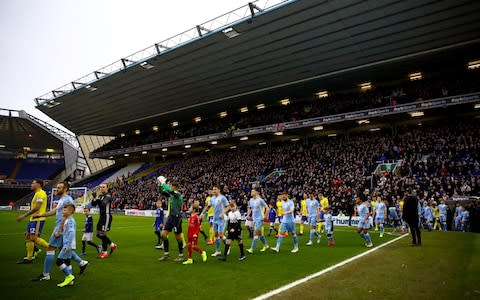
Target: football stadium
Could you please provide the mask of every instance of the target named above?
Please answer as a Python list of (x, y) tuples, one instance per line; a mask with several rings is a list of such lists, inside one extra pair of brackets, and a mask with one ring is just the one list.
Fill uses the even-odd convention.
[[(193, 24), (183, 15), (184, 31), (164, 40), (152, 37), (149, 46), (81, 76), (64, 78), (61, 87), (49, 86), (38, 92), (25, 111), (14, 99), (1, 101), (0, 121), (0, 289), (6, 299), (296, 299), (480, 299), (480, 1), (396, 0), (253, 0), (231, 8), (219, 16), (212, 15), (206, 0), (204, 10), (192, 12), (209, 21)], [(159, 15), (173, 14), (180, 20), (183, 14), (164, 10)], [(37, 72), (35, 66), (18, 72)], [(55, 68), (38, 63), (55, 74)], [(97, 26), (117, 26), (100, 22)]]

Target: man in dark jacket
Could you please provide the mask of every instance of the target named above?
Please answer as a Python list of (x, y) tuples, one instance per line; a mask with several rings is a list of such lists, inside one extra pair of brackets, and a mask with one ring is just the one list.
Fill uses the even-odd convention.
[(412, 246), (421, 246), (421, 233), (419, 227), (419, 213), (418, 208), (419, 204), (416, 196), (413, 196), (412, 189), (408, 188), (406, 192), (406, 196), (404, 200), (403, 213), (403, 220), (408, 223), (412, 237)]
[(102, 251), (97, 258), (103, 259), (108, 257), (107, 249), (110, 244), (110, 255), (117, 249), (117, 245), (111, 241), (107, 235), (107, 232), (110, 231), (112, 221), (112, 217), (110, 207), (112, 201), (112, 197), (108, 190), (107, 184), (101, 184), (99, 190), (100, 188), (100, 194), (98, 198), (94, 191), (93, 196), (95, 199), (91, 202), (91, 206), (98, 206), (100, 216), (97, 225), (97, 236), (102, 242)]

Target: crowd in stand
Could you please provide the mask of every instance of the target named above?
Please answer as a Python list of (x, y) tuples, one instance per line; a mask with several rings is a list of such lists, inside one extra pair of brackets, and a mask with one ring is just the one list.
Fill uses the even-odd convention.
[[(206, 154), (182, 160), (163, 173), (170, 181), (179, 183), (187, 205), (195, 199), (204, 201), (210, 188), (215, 184), (222, 184), (224, 194), (232, 201), (236, 201), (241, 211), (245, 212), (251, 186), (262, 186), (263, 196), (267, 202), (275, 201), (278, 193), (285, 190), (298, 204), (304, 193), (322, 194), (328, 197), (334, 213), (350, 214), (355, 192), (368, 190), (371, 195), (377, 195), (390, 201), (402, 198), (407, 187), (412, 187), (416, 190), (421, 202), (437, 201), (442, 197), (480, 195), (480, 123), (475, 120), (464, 122), (449, 120), (449, 124), (435, 127), (421, 126), (414, 128), (399, 128), (397, 134), (377, 132), (346, 137), (324, 138), (313, 138), (303, 141), (249, 147)], [(118, 208), (128, 208), (151, 209), (157, 198), (155, 176), (131, 184), (121, 181), (116, 183), (113, 190)], [(395, 172), (375, 172), (379, 161), (400, 161)]]
[(273, 124), (347, 112), (395, 105), (417, 101), (425, 100), (452, 95), (456, 95), (479, 91), (480, 79), (477, 74), (462, 78), (446, 79), (440, 80), (436, 79), (404, 82), (393, 87), (377, 87), (369, 91), (358, 93), (333, 93), (328, 97), (320, 100), (311, 98), (294, 100), (290, 106), (274, 106), (252, 114), (231, 113), (225, 118), (214, 117), (195, 124), (188, 124), (173, 128), (162, 128), (156, 132), (144, 132), (139, 135), (129, 135), (117, 138), (96, 150), (98, 152), (129, 147), (208, 134), (235, 130), (269, 124)]

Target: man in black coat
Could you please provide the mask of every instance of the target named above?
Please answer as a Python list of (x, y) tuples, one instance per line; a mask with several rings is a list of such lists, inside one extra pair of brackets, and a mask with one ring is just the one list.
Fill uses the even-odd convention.
[(412, 237), (412, 246), (421, 246), (421, 233), (419, 227), (419, 216), (418, 207), (419, 205), (417, 196), (413, 196), (412, 189), (408, 188), (406, 192), (406, 196), (404, 200), (403, 213), (403, 219), (409, 226)]

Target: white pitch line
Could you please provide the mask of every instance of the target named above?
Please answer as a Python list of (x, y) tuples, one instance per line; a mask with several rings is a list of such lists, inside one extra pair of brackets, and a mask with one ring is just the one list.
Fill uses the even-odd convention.
[(272, 290), (266, 293), (256, 297), (252, 300), (263, 300), (279, 294), (283, 292), (306, 282), (338, 268), (352, 262), (373, 252), (395, 242), (403, 238), (409, 234), (405, 234), (378, 246), (373, 248), (365, 252), (359, 254), (343, 261), (320, 271), (316, 273), (309, 275), (303, 278), (290, 283), (277, 289)]

